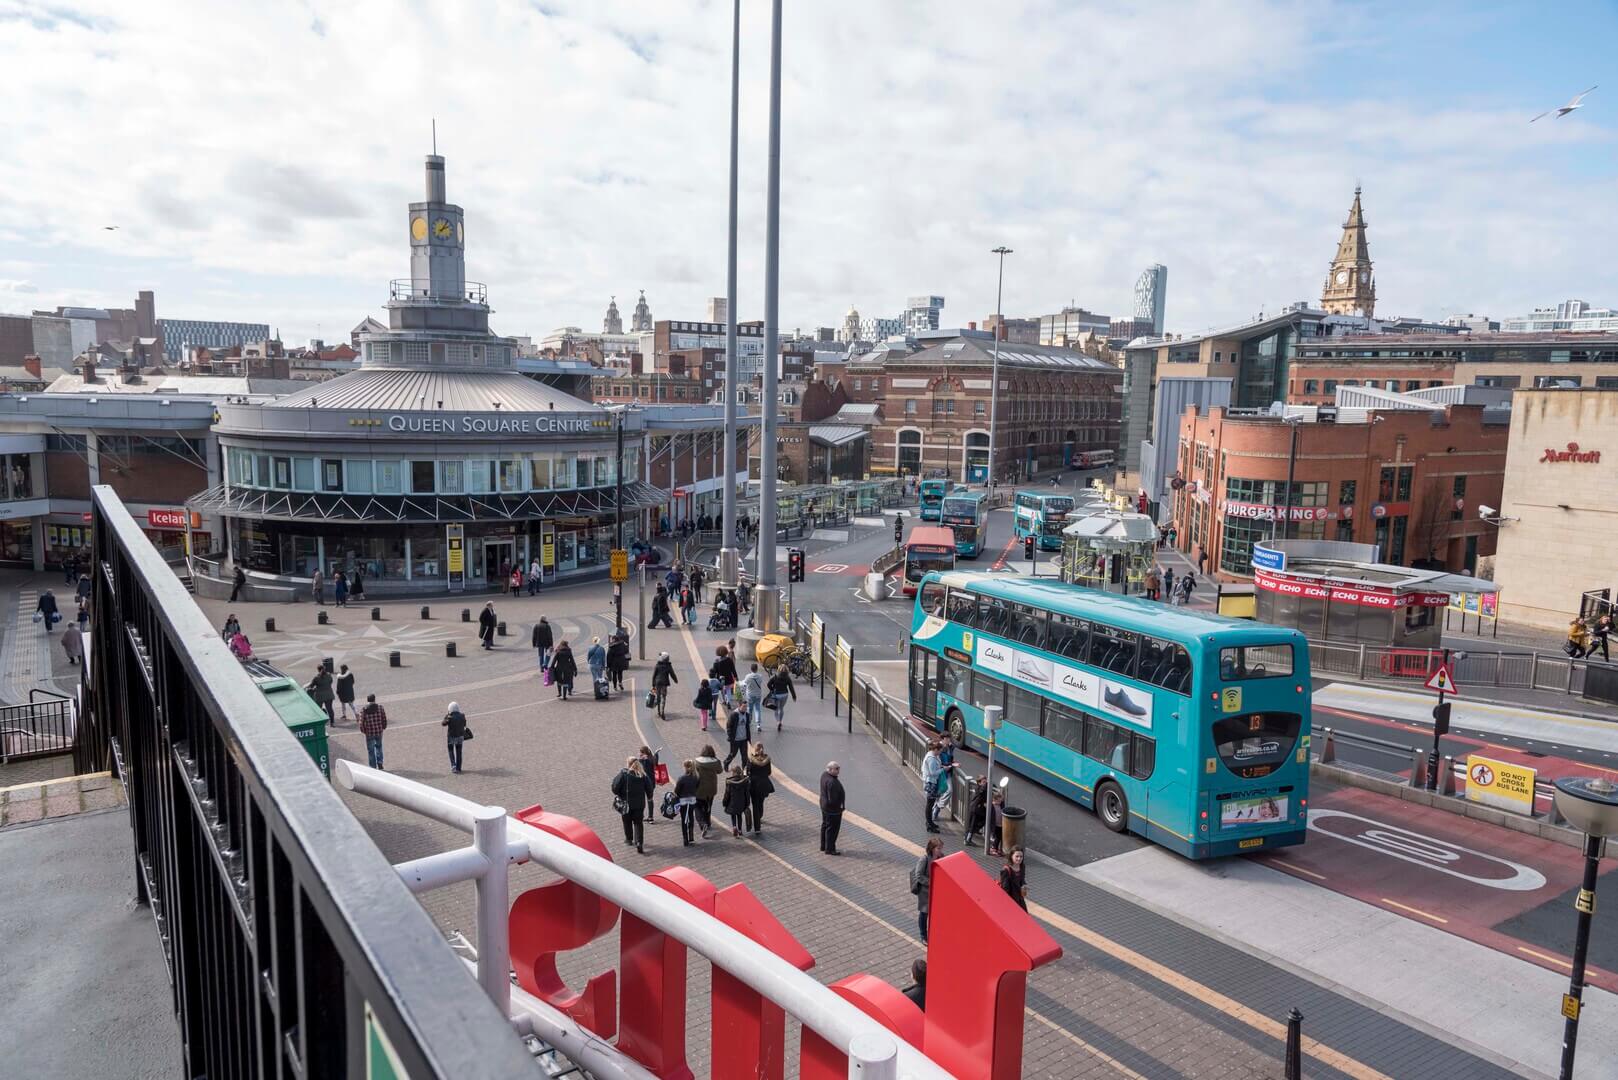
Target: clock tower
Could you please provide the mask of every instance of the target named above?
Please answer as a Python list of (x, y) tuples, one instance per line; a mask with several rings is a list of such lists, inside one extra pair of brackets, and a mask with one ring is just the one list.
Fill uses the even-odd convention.
[(1375, 285), (1366, 237), (1366, 228), (1361, 207), (1360, 188), (1356, 185), (1354, 198), (1335, 257), (1331, 263), (1322, 296), (1321, 307), (1330, 314), (1373, 316), (1375, 304)]

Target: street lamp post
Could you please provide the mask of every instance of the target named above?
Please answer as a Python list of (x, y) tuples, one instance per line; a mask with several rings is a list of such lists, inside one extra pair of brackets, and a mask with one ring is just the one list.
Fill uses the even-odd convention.
[(740, 32), (740, 0), (735, 0), (733, 7), (733, 55), (731, 89), (727, 278), (726, 347), (724, 387), (724, 460), (722, 468), (721, 539), (718, 573), (720, 587), (735, 589), (739, 582), (739, 555), (736, 538), (736, 498), (734, 476), (737, 448), (737, 418), (736, 389), (738, 380), (737, 279), (739, 54)]
[(1289, 538), (1296, 462), (1298, 450), (1298, 438), (1300, 417), (1287, 417), (1283, 419), (1291, 428), (1284, 512), (1279, 524), (1272, 519), (1272, 540), (1277, 539), (1277, 530), (1282, 539)]
[(997, 416), (999, 381), (998, 372), (1000, 340), (1004, 333), (1002, 303), (1004, 257), (1014, 252), (1008, 247), (1001, 245), (991, 251), (999, 257), (999, 266), (997, 278), (996, 324), (994, 337), (991, 382), (990, 436), (988, 462), (988, 482), (992, 489), (996, 479), (995, 471), (998, 439)]
[(1581, 887), (1575, 902), (1578, 918), (1569, 992), (1563, 996), (1561, 1012), (1565, 1019), (1564, 1038), (1559, 1076), (1560, 1080), (1573, 1080), (1577, 1032), (1582, 1003), (1586, 964), (1600, 860), (1605, 851), (1607, 837), (1618, 831), (1618, 785), (1603, 777), (1565, 777), (1555, 781), (1555, 804), (1558, 811), (1572, 824), (1586, 834), (1584, 846), (1585, 865)]
[[(624, 451), (624, 415), (627, 410), (620, 406), (616, 411), (615, 492), (615, 539), (614, 550), (623, 551), (622, 532), (623, 521), (622, 502)], [(622, 582), (614, 582), (615, 629), (621, 631), (623, 627), (622, 610)]]

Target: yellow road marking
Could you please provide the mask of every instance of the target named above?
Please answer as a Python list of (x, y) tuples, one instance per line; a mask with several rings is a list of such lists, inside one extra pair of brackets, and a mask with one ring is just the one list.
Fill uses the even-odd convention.
[(1390, 906), (1414, 914), (1442, 925), (1447, 925), (1448, 919), (1430, 913), (1423, 910), (1406, 905), (1385, 897), (1380, 900)]
[[(1123, 963), (1134, 968), (1283, 1043), (1287, 1035), (1285, 1024), (1262, 1014), (1203, 984), (1036, 903), (1029, 903), (1028, 911), (1037, 918)], [(1324, 1064), (1358, 1080), (1393, 1080), (1386, 1075), (1306, 1035), (1301, 1039), (1304, 1051)], [(845, 811), (844, 819), (906, 853), (919, 858), (923, 851), (922, 847), (859, 815)], [(776, 768), (771, 778), (817, 806), (819, 793), (813, 793)], [(693, 639), (685, 637), (688, 651), (700, 674), (705, 673)]]
[(1524, 946), (1517, 946), (1518, 951), (1525, 954), (1557, 965), (1570, 970), (1574, 967), (1571, 961), (1531, 949)]
[(1262, 862), (1284, 872), (1302, 874), (1320, 881), (1328, 880), (1326, 876), (1313, 871), (1283, 860), (1269, 859)]

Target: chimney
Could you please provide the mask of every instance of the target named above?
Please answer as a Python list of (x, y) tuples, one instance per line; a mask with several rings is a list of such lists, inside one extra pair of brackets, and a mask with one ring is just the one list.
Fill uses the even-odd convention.
[(977, 330), (977, 321), (968, 321), (968, 329), (973, 331)]
[(22, 366), (32, 375), (36, 378), (42, 378), (41, 358), (38, 355), (30, 354), (23, 357)]
[(93, 353), (88, 352), (83, 355), (82, 371), (83, 381), (86, 385), (98, 382), (96, 371), (96, 361)]

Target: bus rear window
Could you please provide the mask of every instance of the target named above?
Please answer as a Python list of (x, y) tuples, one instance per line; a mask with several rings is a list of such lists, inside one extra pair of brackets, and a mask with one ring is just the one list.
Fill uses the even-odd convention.
[(1296, 742), (1301, 726), (1301, 716), (1290, 713), (1253, 713), (1223, 718), (1213, 724), (1212, 729), (1216, 750), (1222, 761), (1235, 775), (1250, 779), (1266, 776), (1287, 760)]
[(1224, 648), (1220, 650), (1220, 676), (1223, 681), (1238, 681), (1277, 677), (1290, 677), (1294, 670), (1292, 645), (1287, 644), (1267, 645)]

